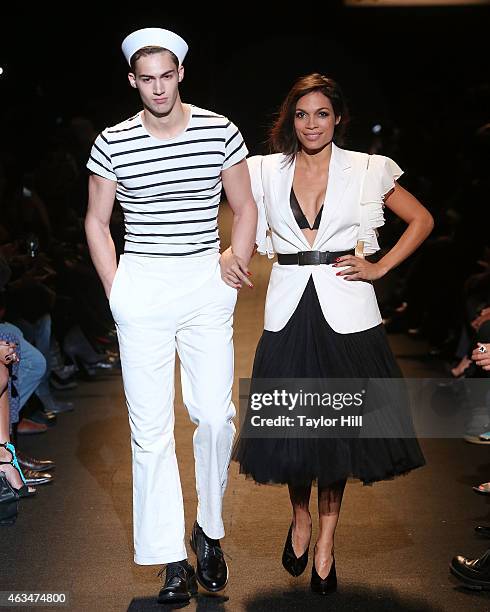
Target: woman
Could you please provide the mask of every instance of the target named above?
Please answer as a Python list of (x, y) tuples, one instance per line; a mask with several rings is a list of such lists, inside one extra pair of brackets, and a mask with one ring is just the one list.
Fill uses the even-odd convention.
[[(17, 459), (15, 448), (10, 442), (10, 409), (9, 394), (12, 390), (11, 375), (11, 369), (16, 371), (19, 360), (18, 348), (11, 335), (3, 333), (0, 337), (0, 476), (2, 480), (1, 487), (5, 497), (5, 488), (10, 488), (20, 497), (32, 497), (36, 492), (35, 488), (28, 486)], [(5, 508), (0, 507), (0, 524), (9, 524), (15, 520), (14, 516), (10, 516), (11, 511), (6, 512), (9, 516), (5, 521), (3, 516)], [(10, 508), (11, 503), (7, 500)]]
[[(271, 133), (271, 141), (276, 154), (248, 159), (254, 195), (259, 209), (257, 240), (258, 251), (271, 257), (277, 252), (278, 262), (274, 263), (267, 293), (264, 331), (256, 351), (252, 378), (379, 378), (402, 377), (388, 344), (371, 281), (379, 279), (409, 256), (432, 231), (432, 216), (413, 196), (395, 182), (402, 172), (390, 158), (343, 150), (337, 146), (348, 120), (348, 113), (340, 88), (333, 80), (316, 73), (298, 79), (286, 98)], [(416, 439), (281, 438), (269, 439), (241, 436), (232, 455), (240, 463), (240, 471), (260, 483), (288, 483), (293, 515), (283, 554), (283, 565), (295, 577), (306, 568), (311, 530), (309, 503), (312, 482), (318, 483), (319, 537), (315, 545), (311, 584), (313, 590), (324, 594), (336, 588), (334, 537), (346, 480), (349, 476), (358, 477), (366, 484), (407, 472), (425, 463)], [(376, 228), (384, 224), (383, 209), (385, 205), (409, 225), (397, 244), (375, 264), (363, 258), (379, 250)], [(239, 287), (239, 279), (230, 275), (224, 280)]]

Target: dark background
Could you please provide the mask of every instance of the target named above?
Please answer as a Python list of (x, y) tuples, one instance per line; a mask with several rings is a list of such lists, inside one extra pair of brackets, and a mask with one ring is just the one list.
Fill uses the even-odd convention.
[[(490, 216), (488, 177), (490, 142), (490, 85), (488, 71), (488, 27), (490, 23), (490, 6), (396, 8), (349, 8), (336, 1), (327, 3), (207, 5), (199, 9), (190, 3), (168, 9), (145, 6), (124, 8), (121, 4), (65, 5), (65, 9), (38, 8), (11, 12), (3, 24), (0, 52), (1, 131), (0, 156), (10, 177), (25, 174), (40, 168), (47, 155), (69, 141), (73, 118), (89, 118), (95, 129), (87, 132), (85, 149), (78, 154), (78, 163), (82, 170), (96, 132), (135, 114), (141, 108), (138, 93), (130, 88), (127, 79), (128, 67), (119, 46), (126, 35), (142, 27), (167, 27), (183, 36), (191, 47), (184, 63), (186, 72), (181, 88), (182, 100), (226, 115), (240, 127), (251, 153), (267, 153), (267, 131), (281, 102), (297, 77), (315, 71), (334, 77), (344, 88), (352, 118), (345, 147), (391, 156), (406, 171), (401, 183), (417, 196), (436, 217), (436, 232), (445, 234), (456, 217), (465, 252), (472, 262), (481, 256), (483, 245), (487, 245)], [(83, 214), (87, 195), (80, 189), (78, 209)], [(372, 127), (381, 124), (381, 132), (374, 136)], [(403, 228), (397, 227), (392, 240)]]
[(243, 4), (212, 5), (206, 10), (196, 10), (191, 3), (183, 9), (157, 9), (145, 6), (71, 4), (60, 11), (48, 8), (14, 12), (3, 22), (0, 61), (5, 73), (0, 79), (3, 126), (2, 146), (21, 146), (27, 164), (43, 153), (47, 133), (78, 115), (93, 119), (97, 130), (120, 121), (140, 109), (137, 93), (130, 90), (126, 80), (127, 66), (119, 47), (124, 36), (139, 27), (159, 26), (175, 30), (188, 41), (190, 49), (185, 62), (186, 77), (182, 87), (182, 100), (226, 114), (241, 128), (252, 152), (259, 152), (275, 110), (296, 77), (316, 70), (335, 78), (343, 85), (353, 114), (349, 144), (354, 148), (367, 148), (372, 123), (382, 123), (386, 139), (394, 125), (401, 131), (403, 162), (415, 163), (412, 157), (416, 151), (417, 165), (435, 163), (434, 157), (444, 154), (444, 164), (450, 177), (452, 160), (471, 140), (476, 128), (488, 120), (489, 94), (487, 66), (489, 7), (403, 8), (344, 8), (340, 2), (247, 5)]

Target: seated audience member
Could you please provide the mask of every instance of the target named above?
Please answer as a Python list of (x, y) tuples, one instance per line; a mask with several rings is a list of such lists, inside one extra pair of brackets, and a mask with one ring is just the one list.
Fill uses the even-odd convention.
[(15, 448), (10, 440), (10, 419), (9, 396), (12, 392), (11, 371), (19, 361), (16, 344), (5, 340), (0, 340), (0, 469), (4, 474), (11, 487), (16, 491), (19, 497), (29, 497), (35, 494), (36, 490), (34, 488), (27, 485), (26, 479), (18, 462)]
[[(470, 587), (484, 589), (490, 589), (490, 548), (480, 558), (472, 559), (459, 555), (453, 558), (450, 567), (451, 572), (466, 585)], [(488, 342), (479, 342), (472, 354), (472, 358), (475, 364), (484, 372), (486, 376), (490, 376), (490, 338)], [(475, 531), (479, 534), (490, 538), (490, 527), (478, 526)], [(484, 487), (488, 488), (489, 483), (485, 483), (479, 487)], [(487, 331), (490, 335), (490, 330)]]

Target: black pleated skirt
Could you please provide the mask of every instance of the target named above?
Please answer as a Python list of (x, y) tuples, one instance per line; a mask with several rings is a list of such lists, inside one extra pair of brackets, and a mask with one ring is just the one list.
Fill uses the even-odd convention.
[[(392, 478), (424, 465), (425, 461), (416, 437), (352, 438), (339, 437), (297, 438), (292, 437), (274, 438), (238, 437), (231, 457), (240, 464), (240, 472), (262, 484), (278, 483), (299, 486), (315, 483), (322, 488), (349, 477), (360, 479), (365, 484)], [(361, 332), (343, 334), (335, 333), (324, 318), (311, 277), (304, 293), (294, 313), (284, 328), (278, 332), (264, 331), (258, 344), (253, 367), (252, 380), (262, 378), (401, 378), (402, 374), (391, 351), (383, 324)]]

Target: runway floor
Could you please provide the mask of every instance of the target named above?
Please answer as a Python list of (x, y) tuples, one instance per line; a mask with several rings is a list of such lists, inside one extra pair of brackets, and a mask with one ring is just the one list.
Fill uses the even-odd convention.
[[(258, 486), (238, 474), (237, 466), (232, 463), (224, 507), (226, 538), (221, 542), (227, 554), (231, 577), (225, 592), (215, 595), (203, 592), (187, 606), (188, 611), (277, 612), (330, 610), (433, 611), (490, 610), (490, 594), (463, 590), (449, 574), (448, 563), (454, 554), (480, 555), (489, 545), (474, 534), (475, 524), (490, 524), (489, 501), (473, 493), (470, 486), (490, 479), (490, 463), (487, 449), (457, 439), (421, 440), (428, 465), (407, 476), (368, 487), (352, 481), (347, 487), (336, 537), (336, 560), (339, 583), (338, 593), (323, 599), (309, 592), (310, 565), (302, 577), (293, 580), (282, 568), (280, 558), (290, 519), (288, 496), (285, 487)], [(59, 417), (57, 426), (42, 436), (23, 436), (20, 446), (25, 452), (37, 457), (51, 457), (57, 464), (55, 483), (40, 488), (36, 498), (21, 501), (17, 525), (0, 529), (0, 590), (69, 593), (69, 604), (64, 608), (78, 612), (144, 611), (163, 609), (155, 601), (161, 582), (156, 576), (159, 567), (134, 565), (132, 558), (131, 492), (129, 430), (120, 376), (109, 376), (92, 383), (82, 383), (71, 394), (77, 410)], [(265, 258), (254, 258), (252, 267), (255, 290), (244, 289), (239, 298), (235, 321), (236, 378), (249, 376), (255, 346), (261, 331), (264, 298), (270, 264)], [(196, 502), (192, 448), (193, 427), (183, 406), (177, 381), (176, 406), (176, 442), (185, 501), (187, 533), (194, 522)], [(425, 345), (402, 336), (391, 336), (392, 345), (407, 376), (438, 376), (437, 364), (427, 361)], [(311, 507), (315, 519), (314, 494)], [(234, 395), (237, 401), (238, 383)]]

